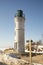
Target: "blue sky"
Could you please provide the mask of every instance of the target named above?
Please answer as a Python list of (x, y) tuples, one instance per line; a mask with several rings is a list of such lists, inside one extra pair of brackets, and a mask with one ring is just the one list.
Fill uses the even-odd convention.
[(25, 40), (29, 39), (33, 39), (35, 41), (40, 40), (42, 38), (43, 30), (43, 0), (0, 0), (0, 48), (3, 47), (13, 47), (14, 45), (14, 35), (15, 37), (14, 30), (15, 27), (14, 24), (15, 26), (14, 21), (14, 16), (17, 10), (20, 9), (24, 11), (25, 15)]

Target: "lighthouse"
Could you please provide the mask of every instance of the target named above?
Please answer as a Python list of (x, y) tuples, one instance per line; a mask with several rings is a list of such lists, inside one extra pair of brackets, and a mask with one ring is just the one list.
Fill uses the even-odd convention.
[(25, 32), (24, 34), (25, 30), (25, 18), (24, 14), (22, 10), (17, 10), (17, 11), (14, 17), (15, 29), (15, 38), (14, 43), (14, 47), (17, 53), (23, 54), (25, 51)]

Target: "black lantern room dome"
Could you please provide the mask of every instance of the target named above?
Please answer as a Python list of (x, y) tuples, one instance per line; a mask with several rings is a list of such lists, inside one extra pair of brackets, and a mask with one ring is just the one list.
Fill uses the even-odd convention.
[(15, 13), (15, 17), (21, 17), (25, 18), (25, 16), (22, 10), (17, 10), (16, 15)]

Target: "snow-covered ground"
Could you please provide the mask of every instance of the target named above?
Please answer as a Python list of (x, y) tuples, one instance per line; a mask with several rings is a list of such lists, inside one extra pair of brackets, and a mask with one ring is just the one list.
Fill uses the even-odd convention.
[(33, 63), (33, 65), (43, 65), (38, 63), (37, 63)]
[[(0, 62), (3, 62), (9, 65), (30, 65), (28, 61), (23, 60), (18, 57), (18, 54), (17, 56), (14, 54), (11, 53), (7, 54), (0, 54)], [(43, 64), (33, 63), (31, 64), (34, 65), (41, 65)]]
[[(37, 51), (32, 51), (32, 53), (39, 53), (43, 54), (43, 51), (37, 52), (39, 51), (35, 52)], [(25, 50), (25, 52), (29, 52), (31, 51)]]
[[(1, 49), (0, 52), (0, 62), (4, 62), (10, 65), (29, 65), (29, 62), (21, 59), (20, 58), (18, 55), (12, 53), (4, 54), (4, 53)], [(31, 64), (34, 65), (41, 65), (43, 64), (33, 63)], [(25, 52), (30, 52), (26, 50), (25, 50)], [(33, 53), (36, 53), (34, 50)], [(42, 53), (43, 53), (43, 52), (39, 52)], [(38, 51), (37, 53), (39, 53)]]
[[(9, 65), (29, 65), (29, 62), (21, 59), (19, 59), (19, 57), (13, 54), (0, 54), (0, 62), (3, 62)], [(13, 56), (13, 57), (12, 58), (12, 56)]]

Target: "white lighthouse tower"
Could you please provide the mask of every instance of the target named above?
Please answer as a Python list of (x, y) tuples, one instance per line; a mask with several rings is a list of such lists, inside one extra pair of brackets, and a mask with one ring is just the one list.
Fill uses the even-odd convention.
[(15, 26), (15, 38), (14, 47), (17, 52), (18, 53), (23, 54), (25, 51), (25, 47), (24, 46), (25, 42), (24, 31), (25, 18), (24, 14), (22, 10), (17, 10), (17, 11), (14, 18)]

